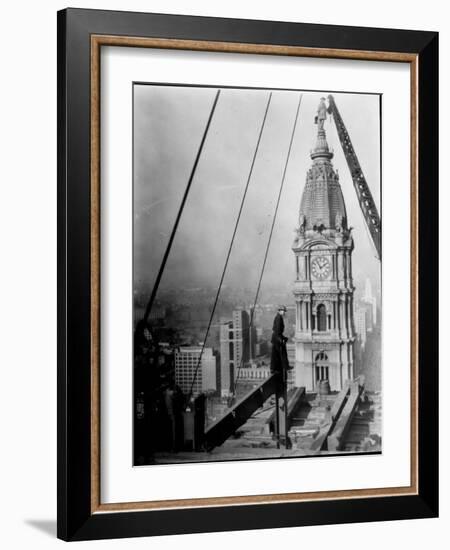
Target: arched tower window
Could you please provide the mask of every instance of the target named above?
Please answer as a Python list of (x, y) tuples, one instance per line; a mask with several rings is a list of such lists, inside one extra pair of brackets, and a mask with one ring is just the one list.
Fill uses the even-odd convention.
[(324, 304), (320, 304), (317, 308), (317, 330), (320, 331), (326, 331), (327, 329), (327, 320), (326, 309)]

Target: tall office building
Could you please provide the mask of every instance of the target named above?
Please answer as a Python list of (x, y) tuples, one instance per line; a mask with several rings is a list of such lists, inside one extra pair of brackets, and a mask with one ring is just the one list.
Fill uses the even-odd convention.
[(249, 361), (255, 356), (256, 342), (256, 331), (254, 327), (250, 327), (250, 314), (245, 310), (241, 309), (233, 310), (231, 320), (222, 320), (220, 330), (220, 371), (221, 395), (226, 396), (234, 392), (235, 378), (239, 369), (244, 368)]
[(367, 339), (366, 311), (366, 308), (357, 308), (355, 312), (355, 330), (358, 338), (359, 338), (362, 350), (364, 350)]
[(227, 397), (230, 393), (234, 391), (234, 363), (233, 359), (234, 351), (232, 325), (232, 321), (222, 321), (220, 328), (220, 390), (222, 397)]
[(216, 390), (216, 358), (213, 354), (212, 348), (204, 348), (202, 353), (202, 346), (188, 346), (180, 347), (175, 353), (175, 382), (182, 390), (185, 394), (189, 394), (192, 386), (192, 396), (196, 396), (203, 392)]
[(367, 276), (365, 284), (365, 290), (363, 298), (363, 302), (371, 305), (372, 311), (371, 328), (377, 324), (377, 302), (376, 298), (372, 293), (372, 287), (370, 279)]

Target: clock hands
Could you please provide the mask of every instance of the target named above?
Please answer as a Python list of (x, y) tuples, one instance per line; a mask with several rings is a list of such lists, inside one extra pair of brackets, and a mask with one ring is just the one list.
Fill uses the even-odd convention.
[(317, 258), (313, 263), (312, 267), (313, 271), (316, 276), (316, 277), (321, 278), (325, 277), (328, 274), (329, 270), (329, 263), (326, 258)]

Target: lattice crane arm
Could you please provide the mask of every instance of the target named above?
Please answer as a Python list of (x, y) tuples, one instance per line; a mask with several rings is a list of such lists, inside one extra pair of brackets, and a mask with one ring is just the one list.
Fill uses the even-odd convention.
[(378, 255), (379, 260), (381, 260), (381, 220), (369, 187), (367, 183), (355, 152), (349, 135), (332, 95), (328, 95), (329, 104), (328, 111), (333, 117), (344, 154), (351, 174), (356, 193), (363, 215), (366, 224), (368, 228)]

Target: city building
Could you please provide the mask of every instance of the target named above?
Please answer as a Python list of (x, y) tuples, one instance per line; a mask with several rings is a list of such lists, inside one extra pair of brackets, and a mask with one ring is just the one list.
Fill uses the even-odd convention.
[(153, 306), (150, 311), (150, 313), (148, 319), (151, 324), (164, 322), (164, 320), (166, 316), (166, 309), (162, 306), (153, 305)]
[(377, 302), (376, 298), (372, 293), (372, 287), (370, 279), (367, 277), (366, 279), (364, 296), (362, 301), (367, 304), (371, 306), (371, 324), (370, 331), (377, 323)]
[(292, 342), (286, 342), (286, 348), (289, 366), (294, 367), (294, 369), (288, 371), (287, 376), (287, 382), (288, 388), (295, 387), (295, 372), (296, 344)]
[(244, 368), (247, 363), (255, 356), (256, 348), (256, 331), (254, 327), (250, 327), (250, 317), (248, 312), (243, 309), (237, 309), (232, 312), (232, 316), (231, 320), (222, 321), (220, 329), (220, 379), (221, 395), (226, 396), (234, 392), (235, 377), (238, 370)]
[(293, 291), (296, 305), (295, 334), (295, 386), (305, 386), (307, 391), (315, 391), (320, 380), (329, 380), (331, 390), (340, 390), (348, 379), (354, 378), (354, 329), (352, 263), (353, 239), (349, 228), (344, 200), (339, 181), (339, 176), (332, 164), (333, 152), (329, 149), (323, 124), (327, 117), (325, 101), (323, 97), (320, 102), (316, 119), (318, 126), (317, 142), (311, 153), (312, 165), (307, 174), (299, 211), (299, 225), (292, 248), (295, 255), (296, 278)]
[(266, 358), (265, 364), (259, 364), (259, 361), (252, 361), (249, 367), (243, 368), (239, 371), (239, 378), (238, 383), (242, 381), (251, 381), (260, 382), (270, 376), (270, 358)]
[(358, 338), (360, 342), (361, 348), (364, 349), (367, 339), (367, 330), (366, 319), (367, 309), (358, 307), (355, 312), (355, 331)]
[(216, 357), (214, 356), (212, 348), (203, 348), (200, 346), (188, 346), (180, 347), (175, 353), (175, 382), (185, 394), (189, 394), (192, 386), (192, 396), (194, 397), (203, 392), (212, 391), (216, 391)]
[(221, 322), (220, 331), (220, 391), (222, 397), (226, 397), (234, 391), (234, 360), (233, 362), (234, 349), (233, 344), (232, 321)]

